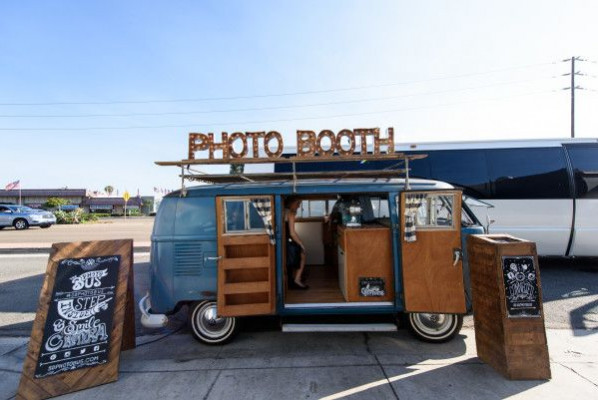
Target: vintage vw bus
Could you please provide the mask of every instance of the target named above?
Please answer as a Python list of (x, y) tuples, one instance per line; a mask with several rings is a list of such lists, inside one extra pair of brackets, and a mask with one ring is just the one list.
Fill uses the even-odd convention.
[[(467, 234), (483, 233), (483, 228), (461, 200), (463, 194), (445, 182), (395, 178), (351, 177), (298, 179), (294, 176), (249, 182), (239, 178), (214, 180), (212, 184), (183, 189), (165, 197), (156, 216), (151, 245), (151, 290), (140, 302), (143, 326), (160, 327), (166, 323), (169, 315), (183, 305), (189, 304), (189, 324), (196, 339), (207, 344), (220, 344), (230, 340), (238, 329), (238, 319), (246, 316), (265, 315), (289, 316), (386, 314), (405, 315), (411, 330), (420, 339), (433, 342), (447, 341), (458, 333), (469, 304), (464, 276), (467, 269), (464, 241)], [(306, 247), (309, 290), (293, 290), (288, 284), (286, 263), (285, 200), (294, 195), (302, 200), (297, 217), (296, 230)], [(283, 330), (318, 330), (322, 326), (283, 324)], [(380, 324), (375, 330), (396, 329), (396, 325)], [(344, 214), (336, 220), (329, 215), (339, 210)], [(357, 329), (336, 324), (332, 330)]]

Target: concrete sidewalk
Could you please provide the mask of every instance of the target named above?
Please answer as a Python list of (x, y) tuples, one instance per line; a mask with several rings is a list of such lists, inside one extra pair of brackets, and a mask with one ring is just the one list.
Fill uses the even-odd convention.
[[(428, 344), (416, 341), (404, 330), (394, 333), (320, 333), (242, 332), (231, 344), (220, 347), (211, 347), (198, 344), (189, 334), (175, 334), (171, 336), (147, 336), (138, 338), (138, 347), (122, 354), (119, 380), (114, 383), (68, 395), (63, 398), (99, 399), (114, 398), (131, 400), (185, 398), (224, 399), (232, 398), (255, 399), (335, 399), (339, 398), (372, 399), (501, 399), (505, 398), (530, 399), (583, 399), (598, 398), (598, 330), (548, 330), (552, 377), (551, 381), (508, 381), (476, 357), (474, 333), (472, 329), (464, 329), (456, 340), (445, 344)], [(26, 350), (27, 338), (0, 338), (0, 399), (7, 399), (15, 395)]]

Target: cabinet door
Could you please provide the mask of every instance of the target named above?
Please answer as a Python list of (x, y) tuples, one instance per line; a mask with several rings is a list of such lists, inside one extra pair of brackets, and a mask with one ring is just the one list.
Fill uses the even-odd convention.
[(436, 191), (414, 192), (401, 192), (399, 205), (400, 219), (400, 234), (405, 310), (409, 312), (466, 313), (461, 254), (461, 191)]
[[(217, 197), (218, 245), (218, 314), (224, 317), (273, 314), (275, 310), (275, 245), (270, 242), (270, 238), (260, 218), (255, 209), (253, 201), (257, 198), (268, 198), (273, 206), (272, 196), (252, 196), (251, 198), (235, 197)], [(271, 210), (271, 221), (274, 221), (273, 208)]]

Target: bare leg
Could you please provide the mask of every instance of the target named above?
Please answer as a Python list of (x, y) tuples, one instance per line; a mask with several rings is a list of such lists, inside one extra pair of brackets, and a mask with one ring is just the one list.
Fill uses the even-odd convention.
[(298, 270), (296, 272), (294, 278), (295, 283), (300, 286), (305, 286), (302, 282), (302, 275), (305, 268), (306, 259), (305, 252), (301, 252), (300, 261), (300, 266)]

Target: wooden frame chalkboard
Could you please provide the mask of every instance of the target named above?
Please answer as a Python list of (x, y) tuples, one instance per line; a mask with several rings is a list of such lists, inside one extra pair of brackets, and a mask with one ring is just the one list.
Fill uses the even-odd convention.
[(41, 291), (39, 302), (16, 399), (43, 399), (84, 389), (117, 380), (120, 351), (135, 348), (135, 323), (133, 291), (133, 240), (122, 240), (67, 243), (57, 243), (52, 246), (45, 278)]

